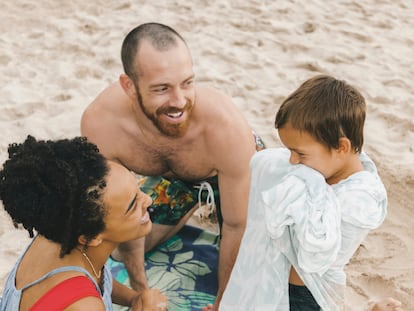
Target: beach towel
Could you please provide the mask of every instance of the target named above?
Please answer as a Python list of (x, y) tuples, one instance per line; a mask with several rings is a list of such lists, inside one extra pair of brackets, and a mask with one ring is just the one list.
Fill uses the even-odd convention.
[[(168, 298), (168, 310), (181, 311), (185, 311), (200, 310), (209, 303), (214, 303), (218, 285), (218, 235), (192, 226), (186, 225), (173, 237), (146, 255), (145, 265), (149, 286), (152, 288), (159, 288)], [(109, 259), (107, 263), (115, 279), (121, 283), (130, 286), (127, 272), (123, 263)], [(130, 308), (114, 305), (114, 310), (123, 311)]]

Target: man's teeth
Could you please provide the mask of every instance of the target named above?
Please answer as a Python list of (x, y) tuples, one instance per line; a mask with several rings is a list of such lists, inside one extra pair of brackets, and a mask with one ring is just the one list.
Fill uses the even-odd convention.
[(183, 113), (184, 112), (178, 112), (174, 113), (167, 113), (168, 116), (172, 118), (176, 118), (180, 117)]

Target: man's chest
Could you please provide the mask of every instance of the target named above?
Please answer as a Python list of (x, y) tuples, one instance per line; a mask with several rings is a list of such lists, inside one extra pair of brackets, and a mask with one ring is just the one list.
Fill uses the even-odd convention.
[(189, 181), (195, 181), (202, 180), (208, 177), (216, 174), (217, 170), (214, 164), (214, 159), (211, 158), (205, 148), (196, 144), (187, 144), (189, 145), (179, 147), (165, 146), (155, 148), (150, 146), (146, 146), (142, 145), (135, 148), (130, 148), (131, 152), (124, 154), (124, 157), (119, 158), (122, 164), (139, 175), (150, 176), (157, 176), (172, 177)]

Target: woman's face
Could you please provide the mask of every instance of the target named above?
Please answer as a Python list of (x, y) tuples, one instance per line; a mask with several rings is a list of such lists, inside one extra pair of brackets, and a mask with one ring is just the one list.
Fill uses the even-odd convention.
[(152, 202), (151, 198), (140, 190), (137, 184), (136, 178), (124, 167), (114, 162), (108, 161), (109, 172), (106, 179), (107, 184), (103, 196), (104, 205), (108, 208), (108, 212), (104, 219), (106, 227), (101, 234), (103, 240), (116, 243), (124, 242), (145, 236), (151, 232), (152, 224), (147, 209)]

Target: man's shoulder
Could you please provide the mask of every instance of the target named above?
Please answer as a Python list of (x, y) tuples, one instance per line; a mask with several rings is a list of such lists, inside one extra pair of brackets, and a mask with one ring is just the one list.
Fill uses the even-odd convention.
[(128, 106), (122, 103), (129, 100), (129, 99), (117, 82), (106, 88), (87, 106), (82, 115), (81, 120), (81, 135), (87, 137), (89, 141), (95, 143), (106, 156), (111, 158), (117, 144), (120, 143), (120, 137), (124, 137), (121, 134), (124, 130), (123, 124), (125, 124), (125, 115), (128, 115), (122, 107)]
[(128, 102), (129, 99), (118, 82), (115, 82), (105, 88), (86, 108), (84, 112), (85, 114), (98, 113), (114, 113), (121, 112), (121, 109), (119, 109), (122, 105), (123, 102)]
[(124, 107), (128, 107), (127, 102), (128, 104), (129, 99), (118, 83), (113, 83), (107, 87), (87, 106), (82, 115), (81, 122), (81, 130), (90, 126), (96, 127), (97, 126), (110, 126), (110, 124), (116, 124), (118, 119), (122, 119), (124, 115), (128, 115), (125, 111)]
[(207, 122), (217, 125), (221, 123), (230, 123), (234, 125), (244, 119), (241, 111), (234, 103), (231, 97), (223, 92), (217, 89), (211, 87), (205, 86), (197, 86), (196, 91), (196, 108), (199, 113), (199, 117), (200, 117), (204, 120), (211, 120)]
[[(198, 86), (196, 90), (196, 107), (195, 120), (197, 120), (204, 125), (208, 140), (217, 143), (221, 140), (223, 144), (228, 144), (227, 139), (239, 139), (245, 135), (252, 137), (252, 132), (248, 123), (241, 110), (235, 105), (230, 96), (221, 91), (211, 87), (202, 86)], [(214, 135), (210, 135), (211, 131), (215, 133)]]
[(197, 101), (206, 102), (224, 101), (231, 102), (231, 100), (230, 96), (226, 94), (222, 91), (212, 87), (203, 85), (197, 85), (196, 90)]

